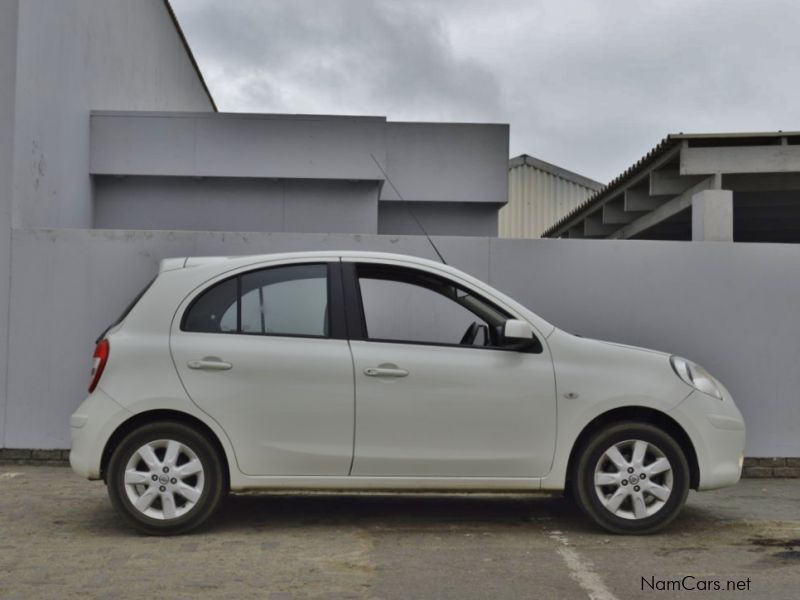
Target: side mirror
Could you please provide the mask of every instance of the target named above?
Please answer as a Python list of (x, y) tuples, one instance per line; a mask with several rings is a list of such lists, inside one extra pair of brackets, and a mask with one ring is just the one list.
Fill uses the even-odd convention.
[(508, 319), (503, 326), (503, 334), (502, 345), (507, 348), (513, 350), (529, 350), (535, 352), (541, 352), (542, 349), (541, 344), (535, 335), (532, 326), (525, 321), (514, 319)]
[(529, 340), (534, 337), (533, 329), (529, 324), (521, 320), (511, 319), (505, 322), (503, 332), (504, 340), (510, 342)]

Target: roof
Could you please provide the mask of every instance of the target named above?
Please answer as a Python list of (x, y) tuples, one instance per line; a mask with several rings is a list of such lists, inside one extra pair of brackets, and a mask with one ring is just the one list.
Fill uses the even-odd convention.
[(214, 99), (209, 89), (201, 71), (192, 51), (169, 0), (163, 0), (164, 4), (184, 48), (208, 98), (214, 111), (217, 112), (218, 108)]
[(163, 271), (228, 262), (233, 265), (256, 263), (270, 261), (305, 259), (329, 259), (333, 258), (382, 260), (397, 261), (432, 267), (462, 274), (461, 272), (438, 261), (428, 259), (415, 256), (392, 253), (368, 251), (345, 251), (322, 250), (318, 251), (305, 251), (263, 254), (230, 256), (194, 256), (162, 259), (159, 270)]
[(774, 144), (779, 138), (796, 138), (791, 144), (800, 143), (800, 131), (778, 131), (767, 132), (703, 133), (679, 133), (669, 134), (639, 160), (586, 200), (543, 232), (541, 237), (553, 237), (567, 225), (585, 216), (598, 206), (619, 195), (626, 185), (646, 174), (648, 168), (681, 147), (684, 142), (697, 147), (736, 146), (752, 146)]
[(533, 167), (563, 179), (593, 190), (599, 190), (603, 188), (604, 184), (569, 170), (526, 154), (522, 154), (518, 156), (510, 159), (508, 164), (509, 170), (525, 165)]

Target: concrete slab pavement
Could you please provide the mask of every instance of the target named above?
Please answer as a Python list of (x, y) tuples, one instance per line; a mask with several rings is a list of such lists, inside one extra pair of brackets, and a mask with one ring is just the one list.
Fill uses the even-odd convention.
[[(695, 598), (702, 587), (719, 581), (723, 591), (712, 590), (714, 597), (793, 599), (800, 595), (800, 481), (790, 479), (746, 480), (732, 489), (690, 495), (688, 507), (665, 533), (646, 537), (615, 537), (597, 530), (564, 498), (532, 495), (247, 494), (231, 496), (213, 522), (197, 533), (173, 538), (147, 538), (127, 528), (113, 511), (101, 483), (83, 481), (64, 467), (0, 466), (0, 598), (143, 597), (154, 594), (166, 598), (584, 598), (603, 600), (656, 597)], [(725, 591), (729, 580), (742, 591)]]

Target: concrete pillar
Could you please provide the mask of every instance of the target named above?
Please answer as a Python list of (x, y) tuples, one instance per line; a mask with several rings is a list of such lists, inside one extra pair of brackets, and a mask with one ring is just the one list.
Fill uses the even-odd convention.
[(692, 241), (733, 241), (733, 192), (729, 190), (705, 190), (692, 195)]

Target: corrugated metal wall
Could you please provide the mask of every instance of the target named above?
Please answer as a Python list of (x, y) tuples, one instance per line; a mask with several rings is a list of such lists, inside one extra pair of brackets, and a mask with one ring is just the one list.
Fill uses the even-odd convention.
[(598, 190), (580, 184), (532, 165), (523, 162), (509, 168), (509, 201), (499, 212), (498, 236), (502, 238), (539, 238), (541, 233)]

